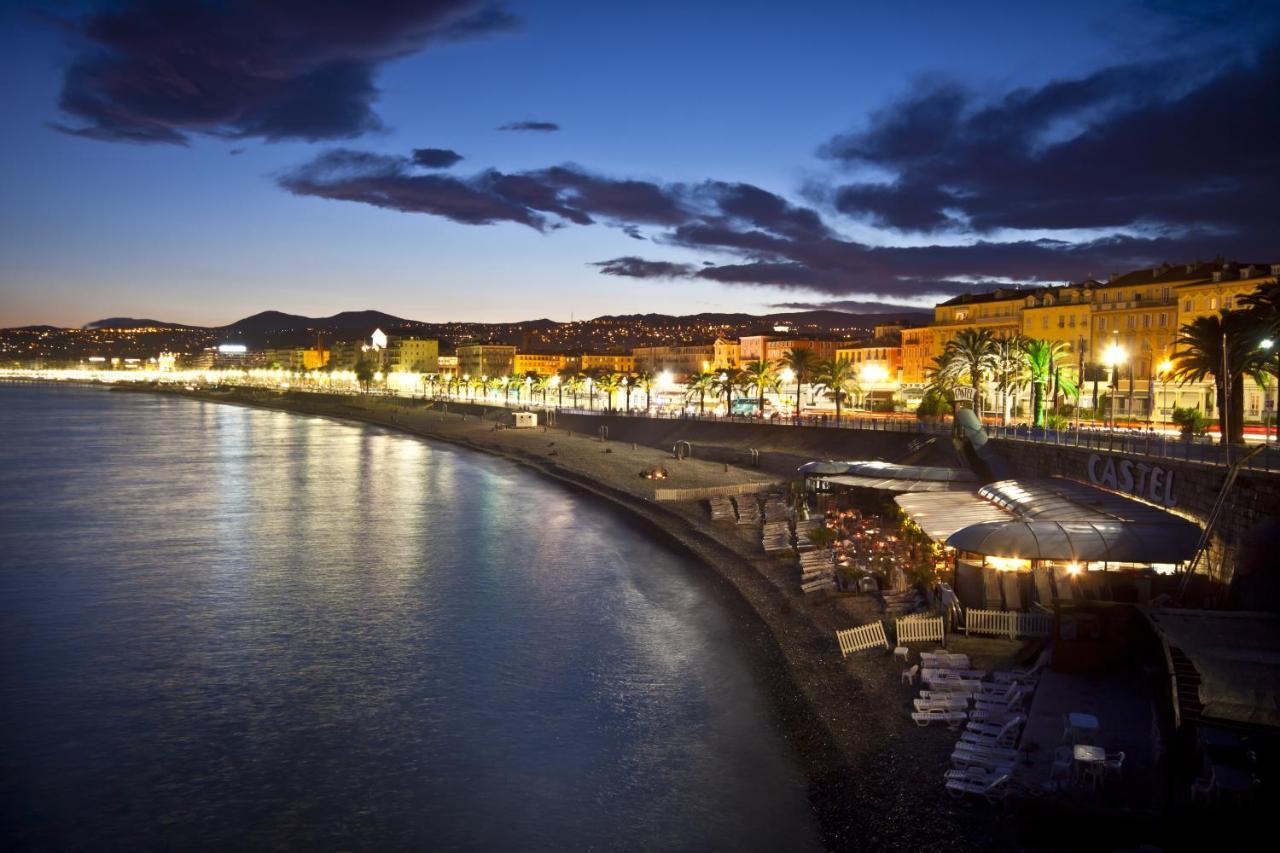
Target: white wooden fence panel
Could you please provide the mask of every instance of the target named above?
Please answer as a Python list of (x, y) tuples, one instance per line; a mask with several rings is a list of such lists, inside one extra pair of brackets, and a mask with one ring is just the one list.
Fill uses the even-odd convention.
[(917, 617), (900, 619), (895, 621), (895, 633), (898, 644), (920, 642), (944, 642), (944, 620), (940, 617), (930, 617), (924, 618)]
[(884, 631), (883, 622), (878, 621), (853, 628), (837, 631), (836, 636), (843, 657), (852, 653), (882, 645), (887, 650), (891, 648)]
[(981, 634), (1016, 639), (1022, 637), (1046, 637), (1052, 635), (1053, 623), (1053, 615), (1044, 613), (1029, 613), (1010, 611), (983, 610), (970, 608), (964, 611), (965, 634)]

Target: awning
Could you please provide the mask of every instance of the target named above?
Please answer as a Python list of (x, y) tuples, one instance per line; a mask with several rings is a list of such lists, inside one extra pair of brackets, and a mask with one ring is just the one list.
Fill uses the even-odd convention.
[(801, 465), (798, 470), (805, 476), (848, 475), (857, 477), (884, 480), (933, 481), (971, 483), (975, 481), (975, 475), (969, 470), (949, 467), (904, 465), (876, 460), (846, 461), (823, 460), (810, 462)]
[(1200, 535), (1198, 528), (1180, 519), (1175, 523), (1134, 522), (1099, 519), (1088, 521), (1051, 521), (1017, 519), (974, 524), (958, 530), (946, 538), (946, 544), (958, 549), (989, 555), (1022, 559), (1087, 562), (1139, 563), (1143, 564), (1160, 563), (1174, 564), (1186, 561), (1194, 554)]
[(894, 500), (925, 533), (936, 542), (945, 543), (952, 534), (965, 527), (986, 522), (999, 522), (1011, 520), (1011, 514), (970, 491), (960, 492), (941, 492), (898, 495)]
[(885, 491), (905, 493), (963, 491), (972, 494), (972, 484), (922, 479), (907, 479), (872, 477), (863, 477), (848, 475), (834, 475), (817, 478), (821, 482), (832, 485), (850, 487), (874, 489)]
[(1268, 613), (1157, 609), (1147, 609), (1145, 614), (1167, 644), (1182, 651), (1190, 660), (1200, 678), (1198, 697), (1205, 717), (1276, 727), (1280, 725), (1280, 617)]

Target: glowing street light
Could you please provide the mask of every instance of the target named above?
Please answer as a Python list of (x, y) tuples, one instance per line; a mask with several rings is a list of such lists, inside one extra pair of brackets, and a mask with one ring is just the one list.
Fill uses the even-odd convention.
[(1112, 369), (1110, 396), (1110, 410), (1111, 430), (1115, 429), (1115, 404), (1118, 388), (1119, 366), (1127, 361), (1127, 354), (1124, 348), (1117, 343), (1113, 342), (1107, 346), (1103, 354), (1104, 363)]

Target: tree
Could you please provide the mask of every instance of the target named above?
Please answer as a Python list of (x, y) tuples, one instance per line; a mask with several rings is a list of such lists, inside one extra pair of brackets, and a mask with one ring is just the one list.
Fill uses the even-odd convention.
[(607, 373), (599, 377), (595, 384), (598, 388), (606, 394), (606, 411), (613, 411), (613, 405), (614, 393), (618, 391), (621, 386), (621, 378), (620, 374), (612, 373)]
[(717, 396), (723, 395), (725, 397), (726, 415), (732, 414), (732, 402), (733, 396), (741, 382), (737, 371), (727, 370), (715, 375), (713, 386)]
[(362, 393), (367, 393), (370, 385), (376, 374), (377, 368), (374, 362), (361, 358), (354, 366), (353, 371)]
[(1247, 311), (1222, 311), (1215, 315), (1197, 317), (1179, 330), (1171, 375), (1182, 384), (1203, 381), (1207, 375), (1213, 375), (1219, 414), (1223, 424), (1222, 443), (1243, 443), (1244, 375), (1252, 375), (1262, 385), (1263, 357), (1259, 349), (1254, 318)]
[(836, 423), (840, 424), (842, 405), (847, 397), (860, 392), (853, 365), (846, 357), (822, 361), (817, 367), (813, 378), (816, 385), (824, 390), (824, 395), (835, 403), (836, 415)]
[(818, 358), (814, 352), (806, 348), (792, 348), (785, 353), (782, 360), (784, 366), (792, 371), (795, 377), (796, 385), (796, 394), (795, 417), (798, 422), (800, 415), (800, 405), (803, 383), (814, 371), (818, 363)]
[(742, 382), (745, 388), (754, 389), (757, 393), (760, 416), (764, 418), (765, 404), (765, 393), (769, 388), (776, 387), (777, 381), (775, 367), (772, 361), (761, 359), (748, 362), (744, 367), (741, 373)]
[(1076, 387), (1073, 381), (1062, 373), (1063, 368), (1061, 356), (1066, 350), (1065, 344), (1059, 341), (1049, 341), (1034, 339), (1025, 339), (1022, 343), (1022, 348), (1025, 358), (1032, 388), (1032, 403), (1033, 425), (1039, 427), (1045, 426), (1045, 411), (1046, 389), (1051, 382), (1072, 397), (1076, 392)]
[(655, 374), (651, 371), (642, 371), (635, 374), (633, 383), (635, 387), (642, 389), (645, 394), (645, 408), (646, 414), (651, 414), (651, 393), (656, 380)]
[(940, 366), (942, 371), (958, 382), (965, 378), (977, 394), (975, 402), (981, 399), (982, 384), (996, 369), (997, 338), (990, 329), (971, 329), (962, 330), (945, 345), (941, 358)]
[(699, 400), (699, 415), (705, 414), (705, 399), (707, 394), (715, 392), (715, 384), (717, 380), (717, 374), (708, 372), (691, 374), (686, 385), (686, 398), (696, 394)]
[(1010, 415), (1011, 403), (1026, 385), (1029, 378), (1027, 359), (1024, 349), (1027, 339), (1019, 333), (996, 338), (992, 362), (996, 388), (1001, 396), (1001, 408), (1002, 422), (1007, 424)]

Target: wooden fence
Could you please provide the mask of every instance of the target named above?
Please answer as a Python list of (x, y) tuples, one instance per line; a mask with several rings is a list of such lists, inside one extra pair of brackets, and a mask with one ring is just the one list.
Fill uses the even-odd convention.
[(911, 617), (895, 620), (895, 631), (896, 639), (899, 644), (921, 642), (932, 642), (943, 643), (945, 639), (944, 620), (940, 617)]
[(1006, 637), (1013, 639), (1029, 637), (1046, 637), (1052, 635), (1053, 625), (1053, 615), (1045, 613), (1029, 613), (1010, 611), (968, 609), (964, 610), (964, 628), (966, 634), (981, 634)]
[(885, 633), (883, 623), (878, 621), (853, 628), (837, 631), (836, 636), (843, 657), (852, 653), (872, 648), (876, 646), (882, 646), (887, 650), (891, 648)]
[(761, 491), (776, 485), (772, 482), (759, 482), (719, 486), (684, 488), (656, 488), (654, 496), (655, 500), (661, 502), (698, 500), (707, 499), (713, 496), (735, 496), (749, 494)]

